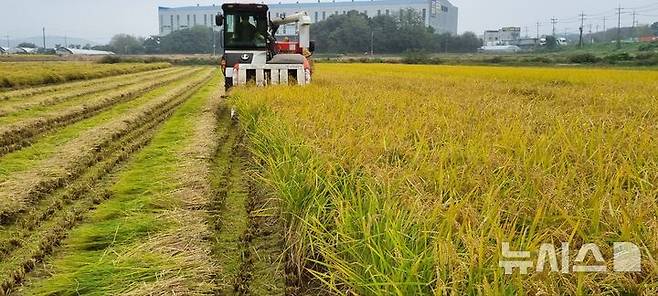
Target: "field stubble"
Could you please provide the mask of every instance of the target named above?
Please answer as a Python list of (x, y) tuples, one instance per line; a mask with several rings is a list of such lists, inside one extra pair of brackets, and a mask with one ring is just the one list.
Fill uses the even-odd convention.
[(47, 131), (91, 117), (119, 103), (135, 99), (149, 91), (185, 77), (194, 70), (189, 70), (169, 73), (144, 82), (138, 82), (124, 88), (114, 89), (96, 94), (91, 94), (50, 106), (44, 106), (17, 112), (7, 116), (0, 117), (0, 155), (31, 145), (35, 137)]
[(13, 286), (23, 281), (27, 273), (31, 271), (67, 234), (70, 228), (76, 225), (88, 211), (110, 196), (106, 189), (93, 189), (115, 168), (148, 143), (161, 123), (165, 121), (187, 98), (208, 81), (211, 70), (200, 70), (193, 73), (188, 71), (186, 77), (179, 82), (172, 83), (173, 88), (163, 91), (156, 91), (152, 93), (160, 93), (130, 111), (97, 126), (91, 127), (66, 143), (59, 145), (57, 150), (35, 158), (31, 163), (26, 164), (7, 155), (4, 161), (15, 162), (23, 169), (12, 172), (5, 172), (1, 182), (2, 216), (3, 230), (0, 237), (0, 255), (3, 259), (0, 264), (2, 291), (11, 291)]

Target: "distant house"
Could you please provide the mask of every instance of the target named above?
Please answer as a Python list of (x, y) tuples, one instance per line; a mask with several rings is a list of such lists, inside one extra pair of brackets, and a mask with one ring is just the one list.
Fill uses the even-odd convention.
[(498, 30), (488, 30), (484, 32), (483, 39), (485, 46), (496, 46), (513, 45), (517, 45), (520, 39), (521, 31), (521, 27), (505, 27)]
[(72, 48), (62, 48), (64, 47), (56, 49), (56, 53), (59, 55), (85, 55), (89, 56), (110, 55), (114, 55), (114, 52), (95, 50), (78, 49)]
[(0, 46), (0, 54), (8, 54), (9, 52), (9, 48), (3, 47)]
[(513, 45), (499, 45), (495, 46), (485, 46), (481, 47), (478, 51), (484, 53), (516, 53), (521, 51), (522, 50), (519, 46)]
[(658, 36), (654, 36), (649, 35), (645, 36), (641, 36), (640, 38), (640, 42), (651, 42), (658, 41)]
[(526, 50), (531, 50), (538, 46), (540, 43), (540, 39), (536, 38), (522, 38), (520, 39), (519, 39), (516, 45), (520, 47), (521, 49)]

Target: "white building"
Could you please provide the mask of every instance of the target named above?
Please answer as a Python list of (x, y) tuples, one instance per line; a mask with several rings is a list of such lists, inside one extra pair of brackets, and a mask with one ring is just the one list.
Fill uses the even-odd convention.
[(521, 27), (505, 27), (498, 30), (488, 30), (484, 32), (483, 39), (485, 46), (493, 46), (514, 45), (518, 44), (521, 37)]
[(9, 52), (9, 48), (0, 46), (0, 54), (8, 54)]
[(69, 48), (59, 47), (61, 48), (57, 48), (56, 53), (59, 55), (85, 55), (89, 56), (108, 55), (114, 55), (114, 53), (112, 52), (106, 51), (92, 50)]
[[(272, 18), (293, 14), (300, 11), (306, 11), (314, 23), (325, 20), (333, 15), (345, 14), (350, 11), (358, 11), (371, 17), (383, 15), (398, 17), (403, 10), (412, 9), (425, 19), (425, 24), (432, 27), (439, 33), (446, 33), (457, 34), (458, 28), (458, 8), (446, 0), (382, 0), (360, 1), (337, 1), (320, 0), (316, 2), (302, 3), (287, 3), (267, 4)], [(196, 26), (203, 26), (211, 28), (217, 28), (214, 24), (214, 16), (221, 11), (221, 5), (215, 6), (201, 6), (197, 6), (173, 8), (159, 7), (159, 32), (162, 37), (174, 31), (190, 28)], [(287, 26), (279, 29), (279, 35), (295, 35), (294, 26)]]
[(16, 47), (18, 48), (13, 48), (9, 49), (9, 53), (14, 54), (35, 54), (37, 53), (37, 49), (35, 48), (18, 47)]

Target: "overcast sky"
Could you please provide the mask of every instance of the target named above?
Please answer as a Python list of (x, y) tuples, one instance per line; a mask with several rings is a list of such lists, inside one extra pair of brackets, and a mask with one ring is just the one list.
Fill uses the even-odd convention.
[[(41, 35), (41, 28), (45, 25), (48, 35), (65, 35), (84, 38), (97, 42), (107, 42), (115, 33), (128, 33), (143, 36), (158, 34), (157, 6), (177, 6), (218, 4), (222, 1), (192, 0), (0, 0), (0, 40), (5, 40), (5, 35), (9, 35), (11, 39), (37, 36)], [(480, 35), (484, 29), (493, 29), (503, 26), (521, 26), (523, 31), (527, 27), (531, 36), (536, 34), (536, 23), (541, 22), (541, 32), (547, 33), (551, 30), (550, 17), (559, 18), (558, 32), (562, 32), (566, 29), (573, 32), (577, 31), (578, 25), (577, 17), (582, 11), (592, 16), (585, 24), (592, 23), (594, 32), (597, 25), (603, 29), (603, 16), (608, 16), (607, 28), (616, 26), (616, 18), (614, 8), (620, 4), (618, 0), (483, 0), (451, 0), (453, 4), (459, 7), (459, 32), (473, 31)], [(658, 20), (658, 0), (621, 0), (621, 6), (631, 8), (637, 8), (638, 20), (641, 24)], [(629, 27), (632, 23), (631, 9), (627, 9), (628, 14), (622, 16), (622, 24)], [(280, 1), (264, 1), (268, 3), (275, 3)]]

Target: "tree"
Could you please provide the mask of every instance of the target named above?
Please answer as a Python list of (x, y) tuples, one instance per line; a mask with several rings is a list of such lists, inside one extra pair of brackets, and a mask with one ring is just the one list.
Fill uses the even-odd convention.
[(346, 53), (357, 53), (370, 52), (371, 39), (376, 53), (429, 52), (474, 52), (481, 46), (481, 42), (475, 34), (469, 32), (459, 36), (454, 36), (450, 34), (436, 34), (433, 28), (427, 27), (421, 15), (413, 9), (402, 10), (401, 16), (395, 16), (383, 15), (370, 18), (366, 15), (353, 10), (346, 14), (330, 16), (327, 20), (311, 25), (311, 34), (316, 41), (317, 52)]
[(316, 41), (318, 50), (324, 52), (364, 52), (369, 51), (371, 35), (371, 30), (366, 16), (355, 11), (351, 11), (343, 15), (334, 15), (328, 18), (327, 20), (311, 26), (311, 34)]
[(35, 44), (26, 42), (25, 42), (18, 44), (18, 46), (16, 47), (23, 48), (37, 48), (37, 46)]
[(219, 34), (207, 27), (201, 26), (196, 26), (192, 28), (176, 31), (160, 38), (160, 53), (167, 53), (194, 54), (203, 53), (210, 53), (212, 50), (212, 41), (219, 42)]
[(650, 27), (650, 28), (652, 32), (655, 36), (658, 36), (658, 22), (654, 22)]
[(160, 53), (160, 37), (158, 36), (152, 36), (144, 40), (143, 45), (146, 54), (153, 54)]
[(125, 34), (119, 34), (114, 36), (111, 40), (109, 45), (115, 53), (124, 54), (140, 54), (144, 52), (143, 44), (142, 46), (143, 41), (136, 37), (131, 35)]
[(92, 50), (107, 51), (112, 51), (115, 49), (108, 45), (98, 45), (96, 46), (92, 46), (91, 48)]

